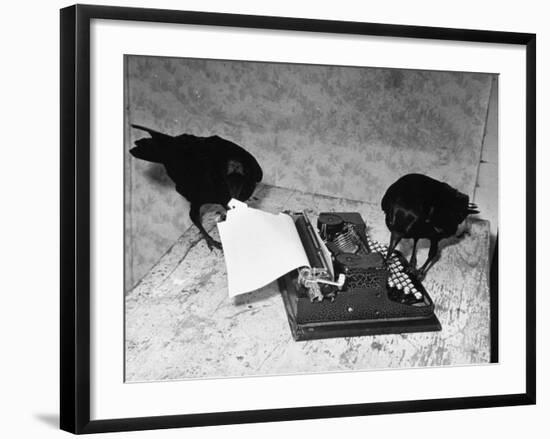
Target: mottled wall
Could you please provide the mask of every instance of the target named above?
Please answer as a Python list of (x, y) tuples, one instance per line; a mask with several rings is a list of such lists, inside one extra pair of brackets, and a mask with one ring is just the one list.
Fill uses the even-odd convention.
[[(445, 180), (472, 196), (475, 187), (490, 90), (491, 75), (462, 73), (301, 65), (130, 56), (126, 58), (126, 122), (140, 124), (171, 134), (189, 133), (201, 136), (217, 134), (241, 145), (255, 155), (264, 169), (264, 181), (269, 184), (323, 194), (378, 203), (388, 185), (405, 173), (422, 172)], [(187, 204), (173, 189), (161, 167), (136, 160), (127, 154), (127, 287), (135, 283), (190, 223)], [(143, 133), (127, 128), (126, 149)]]

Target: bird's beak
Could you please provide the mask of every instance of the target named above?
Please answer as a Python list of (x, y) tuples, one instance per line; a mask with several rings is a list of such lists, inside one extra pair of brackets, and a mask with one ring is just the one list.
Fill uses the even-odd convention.
[(389, 244), (387, 253), (385, 259), (386, 264), (390, 259), (396, 247), (400, 241), (402, 237), (398, 232), (392, 231), (391, 233), (390, 244)]

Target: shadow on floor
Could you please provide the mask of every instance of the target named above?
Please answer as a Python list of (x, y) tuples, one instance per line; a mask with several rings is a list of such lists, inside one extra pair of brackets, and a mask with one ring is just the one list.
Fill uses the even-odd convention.
[(49, 413), (51, 414), (34, 414), (35, 418), (51, 428), (58, 429), (59, 429), (59, 415), (57, 414), (53, 414)]

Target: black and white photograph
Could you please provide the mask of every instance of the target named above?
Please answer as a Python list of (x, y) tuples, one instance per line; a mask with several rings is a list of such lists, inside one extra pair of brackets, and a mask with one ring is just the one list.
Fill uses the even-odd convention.
[(449, 71), (137, 55), (124, 55), (124, 192), (124, 379), (126, 383), (356, 371), (482, 365), (498, 361), (496, 313), (499, 221), (498, 140), (499, 72)]
[(2, 437), (51, 439), (83, 434), (105, 437), (259, 439), (364, 437), (440, 439), (540, 437), (548, 423), (550, 380), (543, 379), (549, 352), (545, 268), (550, 260), (547, 191), (550, 184), (548, 139), (549, 61), (550, 30), (543, 2), (464, 1), (446, 4), (433, 0), (378, 2), (316, 2), (231, 0), (90, 0), (89, 4), (32, 1), (7, 3), (3, 25), (3, 91), (2, 248)]

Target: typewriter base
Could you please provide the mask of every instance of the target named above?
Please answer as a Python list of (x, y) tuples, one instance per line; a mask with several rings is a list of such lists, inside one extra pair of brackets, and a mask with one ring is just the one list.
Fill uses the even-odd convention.
[(370, 319), (337, 321), (333, 320), (321, 322), (301, 323), (296, 315), (295, 308), (291, 302), (295, 299), (293, 290), (287, 288), (288, 285), (284, 278), (279, 279), (279, 286), (283, 299), (292, 335), (295, 341), (300, 341), (331, 338), (406, 333), (440, 331), (442, 328), (438, 319), (434, 313), (423, 317), (407, 317), (383, 319)]
[(405, 320), (397, 322), (393, 321), (376, 321), (336, 322), (312, 324), (297, 324), (289, 314), (288, 317), (292, 335), (295, 341), (301, 341), (331, 338), (389, 334), (438, 331), (442, 329), (439, 321), (435, 315), (431, 316), (430, 318), (417, 320)]

